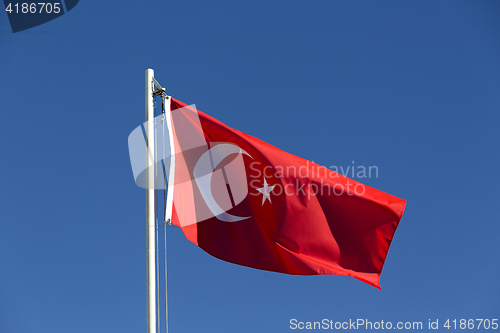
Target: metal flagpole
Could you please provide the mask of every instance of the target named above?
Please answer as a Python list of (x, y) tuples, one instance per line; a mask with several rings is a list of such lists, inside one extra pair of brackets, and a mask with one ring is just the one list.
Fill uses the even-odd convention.
[(146, 191), (146, 215), (147, 229), (146, 233), (147, 239), (147, 333), (156, 333), (156, 284), (155, 239), (155, 193), (154, 174), (155, 156), (154, 145), (155, 135), (154, 128), (153, 85), (154, 71), (147, 68), (146, 73), (145, 91), (146, 127), (145, 129), (147, 138), (146, 169), (147, 188)]

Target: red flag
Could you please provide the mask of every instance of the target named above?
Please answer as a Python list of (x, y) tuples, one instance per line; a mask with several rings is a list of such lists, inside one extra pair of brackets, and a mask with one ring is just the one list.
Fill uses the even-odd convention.
[(362, 184), (317, 164), (285, 152), (265, 142), (227, 126), (215, 119), (171, 97), (171, 143), (174, 147), (175, 159), (171, 165), (171, 173), (175, 177), (169, 180), (169, 197), (173, 199), (172, 223), (180, 227), (189, 240), (217, 258), (234, 263), (259, 269), (299, 275), (333, 274), (351, 276), (378, 288), (381, 271), (391, 242), (404, 210), (406, 201)]

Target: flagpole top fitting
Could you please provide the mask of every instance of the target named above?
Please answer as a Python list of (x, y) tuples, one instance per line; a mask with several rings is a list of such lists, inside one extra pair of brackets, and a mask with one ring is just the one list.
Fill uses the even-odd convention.
[(156, 88), (153, 92), (154, 95), (156, 96), (165, 95), (165, 88)]

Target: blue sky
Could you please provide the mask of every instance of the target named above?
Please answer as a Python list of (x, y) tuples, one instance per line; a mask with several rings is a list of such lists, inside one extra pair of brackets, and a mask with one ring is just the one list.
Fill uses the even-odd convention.
[(262, 139), (286, 151), (326, 166), (377, 165), (380, 175), (359, 181), (409, 201), (393, 241), (381, 278), (382, 291), (349, 277), (336, 276), (292, 276), (255, 270), (217, 260), (186, 240), (178, 227), (168, 227), (169, 295), (170, 332), (290, 332), (290, 320), (307, 321), (363, 319), (395, 322), (439, 320), (440, 329), (447, 319), (500, 319), (499, 201), (500, 49), (500, 3), (495, 1), (259, 1), (247, 2), (225, 1), (131, 1), (109, 2), (82, 0), (70, 13), (38, 27), (12, 35), (6, 13), (0, 15), (0, 93), (1, 127), (0, 322), (1, 332), (144, 332), (146, 328), (146, 272), (145, 191), (134, 184), (126, 140), (130, 132), (144, 121), (144, 71), (150, 67), (170, 95), (205, 112), (232, 127)]

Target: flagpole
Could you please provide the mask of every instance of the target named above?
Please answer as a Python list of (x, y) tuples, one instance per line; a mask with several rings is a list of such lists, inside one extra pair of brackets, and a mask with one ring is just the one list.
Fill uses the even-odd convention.
[(146, 232), (147, 242), (147, 333), (156, 333), (156, 273), (155, 242), (155, 195), (154, 172), (155, 159), (154, 142), (155, 137), (154, 126), (153, 85), (154, 71), (151, 69), (147, 69), (145, 74), (146, 78), (145, 87), (145, 107), (146, 113), (145, 117), (146, 123), (147, 148), (146, 159), (146, 177), (147, 181), (146, 196), (146, 218), (147, 228)]

